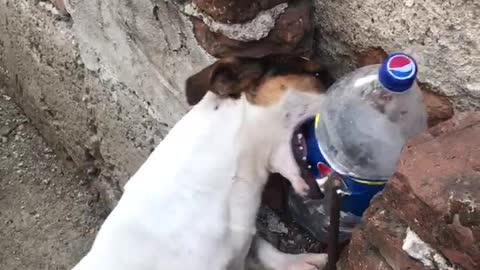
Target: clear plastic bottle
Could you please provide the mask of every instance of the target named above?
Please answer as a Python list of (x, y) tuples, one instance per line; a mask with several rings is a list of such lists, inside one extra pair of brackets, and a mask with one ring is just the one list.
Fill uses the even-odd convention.
[[(382, 190), (385, 183), (393, 174), (402, 149), (407, 140), (427, 128), (426, 112), (421, 92), (416, 82), (417, 65), (410, 56), (401, 53), (391, 55), (380, 65), (372, 65), (360, 68), (341, 78), (328, 89), (326, 101), (314, 121), (305, 124), (304, 132), (307, 148), (307, 162), (318, 182), (321, 184), (331, 169), (341, 175), (347, 195), (342, 200), (340, 227), (340, 240), (348, 239), (352, 229), (359, 221), (373, 196)], [(324, 237), (328, 226), (327, 202), (312, 202), (307, 203), (310, 213), (316, 212), (316, 224), (309, 230), (317, 233), (318, 237)], [(315, 219), (314, 213), (309, 219)]]
[(427, 125), (425, 108), (419, 86), (415, 83), (417, 67), (413, 59), (405, 54), (394, 54), (387, 58), (382, 65), (372, 65), (360, 68), (342, 78), (329, 88), (327, 101), (319, 113), (320, 117), (316, 133), (320, 149), (332, 169), (343, 175), (372, 180), (388, 180), (393, 173), (402, 147), (409, 138), (426, 129)]

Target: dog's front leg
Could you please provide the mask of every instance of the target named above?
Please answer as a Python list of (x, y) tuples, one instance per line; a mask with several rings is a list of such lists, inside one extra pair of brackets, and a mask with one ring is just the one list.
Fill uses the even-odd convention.
[(253, 242), (253, 237), (249, 237), (251, 238), (247, 241), (247, 243), (233, 260), (229, 265), (228, 264), (227, 270), (242, 270), (249, 269), (245, 266), (246, 264), (246, 259), (248, 254), (250, 250), (250, 248)]
[(303, 254), (287, 254), (278, 250), (269, 243), (258, 236), (255, 236), (246, 261), (246, 270), (320, 270), (324, 268), (327, 262), (327, 254), (322, 254), (307, 253)]
[(270, 171), (274, 173), (279, 173), (288, 180), (291, 184), (296, 193), (303, 196), (307, 195), (309, 187), (303, 178), (302, 178), (300, 169), (296, 161), (292, 150), (289, 142), (287, 141), (281, 144), (281, 146), (274, 150), (271, 158), (270, 165)]

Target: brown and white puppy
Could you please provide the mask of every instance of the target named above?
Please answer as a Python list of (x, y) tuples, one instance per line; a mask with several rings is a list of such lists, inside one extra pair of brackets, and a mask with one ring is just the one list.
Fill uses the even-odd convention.
[(275, 55), (258, 59), (233, 57), (222, 59), (189, 78), (186, 84), (187, 101), (195, 106), (178, 122), (127, 184), (121, 200), (102, 226), (90, 251), (74, 269), (79, 270), (243, 270), (249, 250), (265, 268), (279, 270), (308, 270), (323, 266), (327, 256), (320, 254), (287, 255), (280, 252), (261, 239), (254, 240), (256, 215), (259, 208), (262, 191), (270, 173), (279, 173), (289, 180), (297, 193), (306, 194), (308, 187), (300, 175), (300, 171), (292, 154), (290, 142), (295, 127), (316, 113), (324, 100), (323, 87), (316, 75), (323, 70), (318, 64), (303, 58), (281, 55)]

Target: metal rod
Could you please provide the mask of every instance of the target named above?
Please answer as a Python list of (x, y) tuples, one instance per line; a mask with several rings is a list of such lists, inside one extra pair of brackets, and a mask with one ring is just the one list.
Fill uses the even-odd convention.
[(328, 245), (327, 249), (328, 255), (328, 262), (326, 268), (328, 270), (336, 270), (336, 265), (338, 258), (339, 242), (338, 244), (339, 236), (340, 214), (341, 200), (341, 196), (340, 192), (341, 184), (338, 174), (333, 173), (328, 177), (331, 179), (327, 180), (330, 182), (328, 193), (329, 192), (330, 218), (328, 236)]

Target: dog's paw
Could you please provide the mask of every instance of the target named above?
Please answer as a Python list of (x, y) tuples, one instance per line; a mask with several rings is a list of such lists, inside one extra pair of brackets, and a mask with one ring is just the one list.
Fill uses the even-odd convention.
[[(302, 254), (288, 254), (280, 251), (267, 241), (257, 236), (255, 236), (253, 247), (247, 261), (252, 261), (253, 257), (257, 258), (259, 265), (263, 268), (257, 268), (260, 269), (285, 270), (320, 270), (324, 268), (327, 263), (328, 258), (327, 254), (306, 253)], [(258, 269), (256, 268), (248, 268), (251, 269)]]
[(315, 254), (309, 253), (311, 254), (300, 254), (291, 256), (285, 266), (285, 269), (280, 270), (320, 270), (324, 268), (327, 263), (328, 258), (327, 254)]
[(303, 197), (305, 197), (308, 195), (309, 191), (309, 187), (307, 183), (301, 178), (294, 178), (294, 180), (289, 179), (294, 190), (297, 194)]

